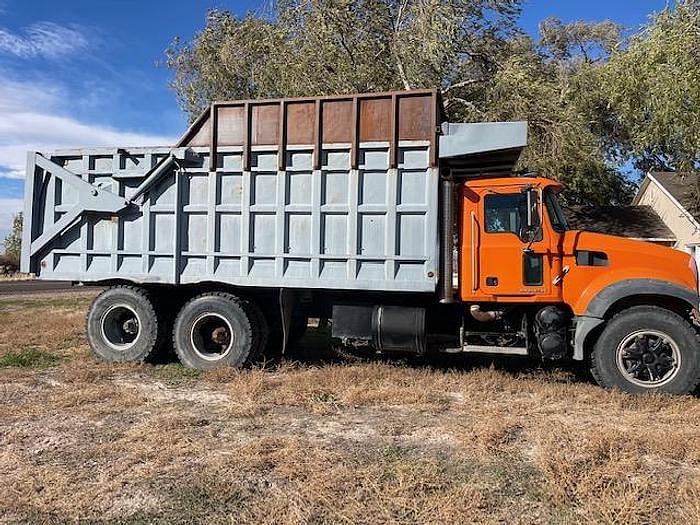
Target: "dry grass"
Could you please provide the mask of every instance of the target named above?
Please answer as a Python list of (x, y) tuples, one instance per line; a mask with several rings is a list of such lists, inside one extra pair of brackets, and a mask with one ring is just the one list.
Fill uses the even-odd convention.
[(35, 278), (32, 274), (25, 274), (17, 272), (12, 274), (0, 274), (0, 282), (24, 281), (31, 280)]
[(82, 334), (86, 297), (38, 298), (0, 301), (0, 522), (190, 523), (195, 522), (266, 523), (497, 523), (700, 523), (700, 398), (634, 397), (602, 390), (567, 371), (474, 365), (464, 361), (348, 364), (319, 361), (303, 350), (292, 360), (243, 371), (193, 372), (174, 363), (152, 366), (98, 364), (92, 359)]

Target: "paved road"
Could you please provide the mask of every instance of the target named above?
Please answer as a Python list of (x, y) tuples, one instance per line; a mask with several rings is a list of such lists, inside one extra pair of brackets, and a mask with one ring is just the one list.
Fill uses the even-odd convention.
[(28, 280), (26, 281), (0, 281), (0, 296), (55, 293), (80, 292), (88, 292), (95, 289), (81, 286), (72, 286), (72, 282), (56, 281)]

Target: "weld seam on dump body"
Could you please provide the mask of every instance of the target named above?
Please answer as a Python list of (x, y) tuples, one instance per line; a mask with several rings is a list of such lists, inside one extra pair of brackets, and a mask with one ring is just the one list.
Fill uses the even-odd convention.
[[(361, 142), (358, 146), (359, 168), (351, 169), (352, 144), (322, 144), (321, 169), (314, 169), (314, 144), (287, 145), (285, 170), (280, 170), (277, 146), (251, 145), (251, 168), (243, 171), (242, 147), (218, 146), (215, 170), (210, 170), (209, 147), (189, 148), (186, 162), (176, 164), (143, 192), (142, 184), (154, 167), (172, 152), (167, 148), (99, 149), (60, 151), (45, 155), (67, 171), (105, 191), (130, 201), (137, 191), (143, 194), (126, 208), (113, 214), (84, 213), (39, 253), (24, 256), (26, 266), (43, 279), (68, 280), (88, 282), (117, 279), (138, 282), (179, 284), (212, 281), (244, 286), (434, 292), (438, 276), (438, 169), (430, 166), (430, 141), (402, 140), (397, 143), (397, 168), (390, 168), (390, 142), (382, 141)], [(29, 175), (36, 173), (27, 189), (27, 209), (35, 238), (75, 207), (78, 198), (69, 185), (59, 183), (48, 171), (28, 164)], [(37, 191), (36, 185), (45, 185), (45, 191)]]

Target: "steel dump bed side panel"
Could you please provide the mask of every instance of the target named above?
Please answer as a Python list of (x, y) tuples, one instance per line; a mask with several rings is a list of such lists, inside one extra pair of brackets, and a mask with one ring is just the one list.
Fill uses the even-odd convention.
[(174, 148), (87, 149), (28, 155), (23, 268), (42, 278), (91, 282), (119, 279), (136, 282), (180, 284), (212, 281), (247, 286), (414, 291), (434, 291), (438, 277), (437, 217), (439, 97), (435, 90), (327, 97), (215, 103), (194, 122)]

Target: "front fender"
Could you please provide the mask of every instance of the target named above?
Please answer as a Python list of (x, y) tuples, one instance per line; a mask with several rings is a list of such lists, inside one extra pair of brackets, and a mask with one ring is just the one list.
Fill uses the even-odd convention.
[(579, 316), (583, 315), (597, 317), (600, 310), (624, 297), (635, 295), (666, 295), (679, 298), (692, 304), (693, 308), (698, 308), (697, 292), (678, 280), (678, 276), (670, 273), (664, 268), (657, 268), (652, 272), (647, 269), (633, 268), (626, 268), (622, 271), (608, 268), (600, 268), (601, 271), (592, 272), (579, 276), (572, 272), (573, 281), (564, 282), (565, 290), (565, 295), (574, 313)]
[(607, 313), (614, 304), (627, 297), (639, 296), (662, 297), (671, 297), (682, 301), (687, 304), (689, 308), (696, 309), (700, 307), (700, 298), (696, 292), (685, 287), (670, 282), (653, 279), (638, 278), (619, 281), (600, 290), (589, 302), (583, 315), (576, 317), (576, 327), (574, 337), (574, 360), (584, 360), (584, 348), (586, 339), (590, 333), (602, 324)]
[(587, 305), (584, 315), (588, 317), (603, 318), (610, 307), (618, 301), (627, 297), (638, 296), (664, 296), (679, 299), (688, 304), (690, 308), (698, 308), (700, 299), (697, 292), (674, 283), (655, 279), (638, 278), (619, 281), (600, 290)]

